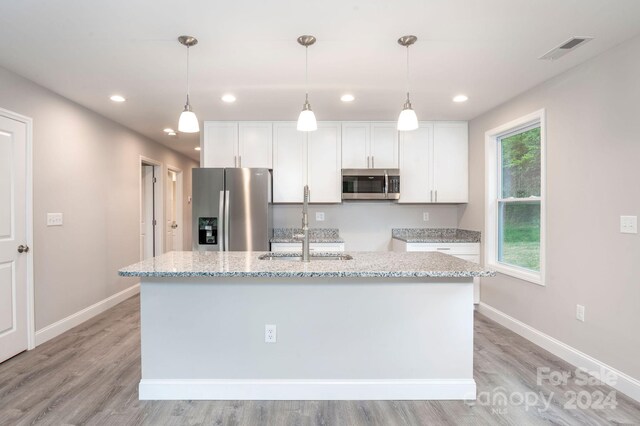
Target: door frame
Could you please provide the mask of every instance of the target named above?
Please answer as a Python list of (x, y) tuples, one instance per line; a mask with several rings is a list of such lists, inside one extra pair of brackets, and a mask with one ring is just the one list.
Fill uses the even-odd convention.
[(35, 348), (35, 305), (34, 276), (33, 267), (34, 263), (33, 242), (33, 122), (32, 118), (1, 108), (0, 109), (0, 115), (5, 117), (25, 124), (26, 128), (26, 178), (25, 187), (26, 191), (25, 198), (25, 224), (26, 228), (25, 233), (26, 244), (33, 249), (27, 255), (26, 277), (27, 293), (27, 304), (26, 308), (27, 318), (27, 350), (31, 350)]
[[(181, 251), (184, 250), (184, 238), (183, 227), (184, 225), (183, 208), (182, 202), (183, 198), (183, 172), (180, 168), (167, 164), (165, 174), (168, 174), (169, 171), (176, 173), (177, 177), (176, 184), (176, 212), (178, 227), (178, 235), (177, 235)], [(166, 185), (166, 189), (170, 186)], [(165, 249), (166, 252), (166, 246)]]
[[(154, 215), (156, 219), (156, 225), (154, 230), (155, 242), (154, 250), (156, 257), (164, 252), (164, 174), (165, 173), (163, 163), (148, 157), (140, 155), (138, 164), (139, 194), (139, 216), (138, 225), (139, 229), (138, 236), (138, 240), (141, 231), (140, 226), (144, 213), (142, 210), (142, 201), (143, 197), (142, 190), (142, 178), (140, 170), (143, 165), (150, 165), (154, 167), (154, 176), (156, 179), (156, 184), (154, 192)], [(158, 224), (163, 224), (159, 228)]]

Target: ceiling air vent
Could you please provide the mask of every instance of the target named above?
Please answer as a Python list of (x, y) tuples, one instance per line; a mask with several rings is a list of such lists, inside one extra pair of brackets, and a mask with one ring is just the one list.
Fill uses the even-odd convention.
[(581, 46), (585, 44), (593, 39), (593, 37), (587, 36), (580, 37), (573, 37), (554, 48), (549, 51), (540, 57), (538, 59), (545, 60), (555, 60), (563, 56)]

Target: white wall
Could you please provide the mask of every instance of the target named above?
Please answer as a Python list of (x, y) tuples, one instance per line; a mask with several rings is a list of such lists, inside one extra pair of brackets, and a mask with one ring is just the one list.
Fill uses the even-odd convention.
[[(0, 68), (0, 107), (32, 118), (34, 127), (33, 145), (34, 211), (34, 265), (36, 330), (60, 320), (133, 285), (137, 281), (116, 276), (118, 268), (139, 261), (139, 185), (140, 173), (139, 156), (143, 155), (180, 168), (184, 171), (185, 188), (183, 201), (185, 230), (190, 230), (190, 207), (186, 203), (186, 197), (191, 194), (191, 168), (196, 166), (195, 162), (171, 150), (5, 69)], [(46, 212), (62, 212), (64, 216), (64, 227), (46, 227)], [(191, 247), (191, 232), (184, 232), (184, 247)], [(119, 107), (132, 108), (126, 104)]]
[[(310, 227), (319, 228), (339, 228), (341, 237), (345, 240), (345, 249), (353, 251), (382, 251), (391, 250), (391, 229), (404, 227), (411, 228), (420, 228), (429, 227), (440, 228), (457, 227), (458, 219), (458, 205), (408, 205), (382, 201), (371, 202), (353, 201), (340, 204), (310, 204), (309, 209)], [(281, 205), (274, 205), (274, 227), (301, 227), (302, 204)], [(319, 222), (315, 219), (315, 212), (325, 212), (325, 221)], [(423, 221), (423, 212), (429, 212), (429, 221)]]
[[(484, 223), (484, 133), (488, 130), (544, 107), (547, 115), (547, 176), (548, 180), (547, 233), (547, 285), (543, 287), (503, 275), (483, 280), (481, 298), (483, 302), (635, 378), (640, 380), (640, 334), (637, 329), (640, 319), (640, 235), (619, 234), (619, 215), (640, 215), (640, 38), (635, 38), (529, 91), (470, 122), (470, 204), (461, 208), (460, 227), (482, 231)], [(586, 305), (586, 322), (580, 322), (575, 319), (576, 304)]]

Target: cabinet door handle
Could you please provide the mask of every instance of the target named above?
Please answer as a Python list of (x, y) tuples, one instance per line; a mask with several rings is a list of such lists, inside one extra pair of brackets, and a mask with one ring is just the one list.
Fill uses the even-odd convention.
[(431, 190), (430, 193), (430, 202), (433, 202), (433, 190)]
[(375, 168), (375, 162), (374, 164), (375, 159), (374, 161), (375, 157), (373, 156), (371, 156), (371, 162), (372, 166), (370, 167)]
[(234, 167), (238, 167), (238, 165), (237, 156), (234, 156)]
[(437, 202), (438, 196), (438, 192), (436, 189), (435, 194), (435, 202)]
[(238, 158), (238, 167), (242, 167), (242, 158), (240, 155)]
[(370, 156), (367, 156), (367, 168), (371, 168), (370, 161)]
[(437, 250), (451, 250), (451, 248), (442, 248), (438, 247)]

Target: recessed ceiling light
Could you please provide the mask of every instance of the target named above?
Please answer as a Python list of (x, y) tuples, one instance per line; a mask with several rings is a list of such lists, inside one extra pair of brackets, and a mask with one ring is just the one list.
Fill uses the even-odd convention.
[(355, 97), (353, 95), (349, 94), (345, 94), (341, 96), (340, 100), (343, 102), (350, 102), (354, 101)]
[(175, 136), (178, 134), (174, 131), (170, 131), (172, 132), (167, 132), (167, 135), (170, 136)]
[(119, 95), (112, 95), (111, 97), (110, 95), (110, 100), (114, 101), (115, 102), (125, 102), (126, 100), (123, 96)]
[(201, 149), (201, 147), (197, 146), (193, 149), (196, 151), (200, 151)]
[(469, 99), (468, 98), (466, 95), (460, 94), (461, 95), (456, 95), (453, 99), (453, 101), (458, 103), (465, 102)]
[(236, 97), (232, 94), (226, 94), (221, 97), (222, 101), (228, 103), (232, 103), (236, 101)]
[(166, 133), (170, 133), (175, 132), (172, 128), (166, 128), (162, 130)]

